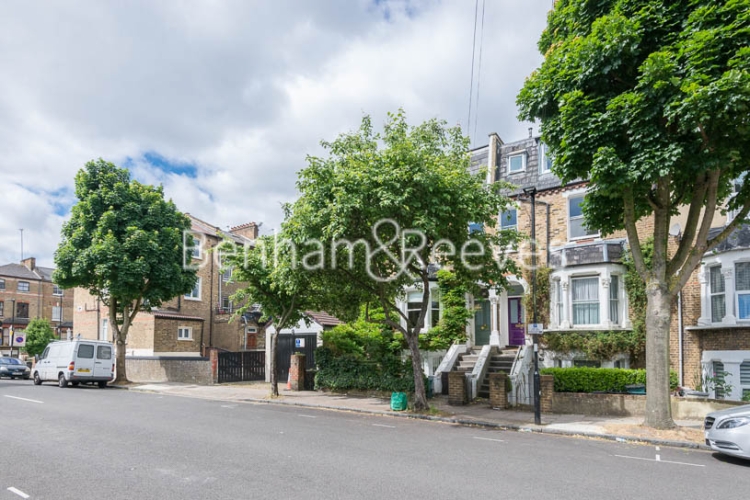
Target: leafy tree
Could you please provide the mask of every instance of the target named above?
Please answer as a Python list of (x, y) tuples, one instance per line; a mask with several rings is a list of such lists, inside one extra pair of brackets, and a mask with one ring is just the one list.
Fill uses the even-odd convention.
[(81, 287), (98, 297), (108, 308), (109, 323), (114, 331), (117, 348), (116, 369), (118, 382), (126, 381), (125, 346), (129, 328), (138, 312), (160, 306), (162, 302), (191, 291), (196, 281), (196, 271), (183, 265), (184, 249), (184, 235), (190, 228), (190, 219), (178, 211), (173, 203), (164, 199), (162, 188), (145, 185), (131, 179), (128, 171), (101, 159), (87, 163), (77, 174), (75, 180), (77, 203), (72, 209), (71, 219), (63, 225), (61, 242), (55, 254), (54, 281), (64, 288)]
[[(370, 117), (364, 117), (359, 130), (322, 144), (329, 154), (326, 158), (308, 157), (308, 165), (299, 175), (300, 198), (287, 208), (288, 216), (284, 227), (302, 257), (301, 264), (325, 284), (327, 309), (361, 303), (365, 297), (376, 297), (384, 311), (386, 324), (402, 333), (410, 349), (414, 375), (415, 410), (427, 409), (419, 342), (429, 304), (429, 285), (435, 263), (451, 267), (458, 279), (469, 287), (475, 287), (478, 282), (505, 284), (504, 273), (513, 266), (507, 259), (495, 255), (493, 249), (513, 243), (517, 234), (494, 230), (498, 213), (510, 201), (497, 191), (485, 189), (482, 178), (470, 175), (468, 145), (459, 128), (446, 128), (444, 122), (432, 120), (410, 128), (402, 111), (389, 116), (382, 134), (373, 132)], [(422, 291), (421, 307), (416, 315), (408, 315), (399, 309), (397, 299), (403, 296), (404, 288), (416, 284)], [(468, 226), (473, 223), (489, 229), (471, 233)]]
[[(625, 229), (635, 265), (648, 290), (646, 363), (648, 374), (646, 425), (658, 428), (673, 427), (669, 399), (669, 332), (672, 303), (704, 255), (726, 238), (749, 213), (750, 183), (740, 183), (738, 195), (732, 196), (733, 182), (748, 172), (750, 161), (750, 2), (746, 0), (713, 1), (697, 0), (678, 2), (620, 0), (586, 1), (558, 0), (538, 44), (545, 61), (528, 79), (518, 97), (521, 119), (541, 119), (543, 138), (555, 159), (553, 170), (565, 182), (580, 178), (591, 181), (583, 208), (587, 225), (606, 234)], [(651, 266), (646, 265), (635, 222), (648, 217), (653, 221), (653, 256)], [(673, 219), (681, 209), (688, 213), (681, 240), (675, 251), (668, 250), (668, 235)], [(725, 204), (739, 215), (716, 234), (708, 235), (714, 215)]]
[(25, 350), (29, 356), (34, 356), (42, 353), (48, 344), (55, 338), (53, 330), (50, 324), (46, 319), (40, 318), (32, 319), (25, 330), (26, 336)]
[(228, 256), (227, 261), (233, 268), (232, 279), (246, 285), (232, 296), (232, 302), (246, 304), (237, 310), (236, 316), (243, 314), (250, 306), (259, 305), (266, 320), (272, 321), (275, 330), (271, 337), (270, 354), (270, 379), (272, 396), (278, 396), (278, 335), (281, 330), (292, 327), (305, 317), (304, 312), (315, 308), (317, 293), (308, 273), (301, 267), (294, 265), (293, 250), (284, 236), (266, 236), (257, 239), (255, 248), (247, 248), (245, 252)]

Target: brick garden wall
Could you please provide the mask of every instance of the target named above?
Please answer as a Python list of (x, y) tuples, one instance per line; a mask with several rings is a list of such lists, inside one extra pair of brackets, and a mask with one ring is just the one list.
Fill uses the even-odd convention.
[(178, 382), (205, 385), (211, 385), (213, 380), (209, 358), (187, 357), (158, 357), (126, 357), (126, 366), (128, 379), (132, 382), (145, 383)]

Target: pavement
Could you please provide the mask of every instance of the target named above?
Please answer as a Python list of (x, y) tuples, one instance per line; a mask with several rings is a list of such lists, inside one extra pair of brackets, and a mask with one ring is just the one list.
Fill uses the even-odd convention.
[(710, 450), (705, 444), (702, 429), (702, 420), (675, 420), (677, 427), (671, 430), (655, 430), (642, 425), (643, 417), (615, 417), (568, 414), (542, 414), (542, 425), (534, 425), (534, 412), (511, 409), (493, 409), (483, 400), (462, 406), (453, 406), (448, 404), (447, 396), (437, 396), (429, 400), (431, 408), (429, 412), (419, 413), (408, 411), (395, 412), (390, 409), (390, 398), (315, 391), (290, 391), (279, 385), (280, 396), (273, 399), (270, 395), (270, 385), (266, 383), (246, 383), (223, 384), (208, 386), (172, 383), (130, 384), (116, 387), (133, 391), (156, 393), (167, 395), (233, 402), (260, 403), (344, 411), (401, 418), (428, 420), (469, 426), (573, 436), (686, 448)]

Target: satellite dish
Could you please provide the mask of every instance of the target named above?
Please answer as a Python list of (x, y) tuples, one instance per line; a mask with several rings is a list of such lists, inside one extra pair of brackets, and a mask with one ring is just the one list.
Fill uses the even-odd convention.
[(679, 223), (676, 223), (670, 227), (669, 234), (672, 236), (680, 236), (681, 234), (681, 227)]

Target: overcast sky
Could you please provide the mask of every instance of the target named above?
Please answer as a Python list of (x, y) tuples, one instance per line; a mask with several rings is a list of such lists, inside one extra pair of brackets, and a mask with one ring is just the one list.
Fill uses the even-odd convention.
[[(436, 116), (467, 128), (475, 7), (473, 0), (393, 2), (375, 0), (307, 1), (54, 1), (2, 0), (0, 10), (0, 265), (21, 260), (20, 228), (24, 229), (24, 256), (36, 256), (38, 264), (51, 266), (61, 227), (75, 201), (73, 182), (75, 173), (89, 160), (100, 157), (130, 169), (136, 180), (162, 185), (180, 209), (223, 228), (251, 221), (262, 222), (265, 233), (282, 221), (281, 203), (295, 199), (296, 172), (305, 166), (305, 155), (320, 153), (319, 141), (356, 128), (366, 112), (380, 128), (387, 112), (403, 107), (411, 124)], [(525, 78), (542, 60), (535, 47), (553, 0), (486, 0), (480, 73), (478, 80), (482, 4), (480, 0), (474, 84), (479, 84), (479, 102), (474, 104), (470, 129), (474, 146), (487, 144), (487, 133), (497, 132), (506, 142), (526, 137), (528, 124), (517, 122), (515, 98)]]

